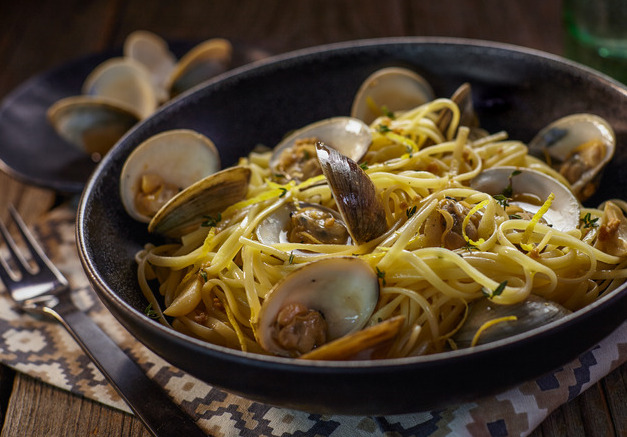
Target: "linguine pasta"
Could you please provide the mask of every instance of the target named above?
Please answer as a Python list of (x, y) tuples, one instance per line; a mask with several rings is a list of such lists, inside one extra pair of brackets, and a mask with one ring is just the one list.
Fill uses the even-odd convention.
[[(349, 256), (364, 259), (378, 276), (381, 294), (369, 325), (400, 315), (404, 316), (402, 329), (385, 353), (387, 358), (436, 353), (455, 346), (452, 336), (464, 323), (470, 302), (486, 297), (501, 305), (524, 301), (532, 293), (576, 311), (621, 285), (627, 276), (626, 255), (597, 248), (599, 235), (606, 226), (602, 209), (582, 208), (579, 228), (565, 232), (544, 223), (541, 217), (552, 201), (551, 197), (540, 199), (541, 207), (536, 214), (511, 213), (505, 199), (469, 188), (469, 182), (485, 169), (504, 165), (536, 169), (568, 185), (562, 175), (528, 153), (526, 144), (509, 139), (505, 132), (475, 136), (475, 131), (459, 124), (460, 110), (450, 99), (437, 99), (395, 117), (383, 116), (372, 122), (373, 141), (361, 165), (374, 184), (384, 207), (387, 232), (363, 244), (317, 244), (314, 240), (265, 245), (256, 236), (256, 227), (285, 204), (304, 202), (336, 208), (334, 197), (322, 174), (300, 181), (275, 182), (269, 166), (271, 151), (253, 152), (238, 163), (252, 170), (247, 197), (214, 217), (207, 217), (205, 223), (173, 243), (157, 246), (149, 244), (137, 255), (139, 284), (157, 318), (184, 333), (220, 345), (251, 352), (266, 353), (257, 341), (256, 330), (261, 305), (277, 282), (303, 265), (319, 258)], [(438, 129), (436, 121), (441, 110), (451, 111), (451, 123), (444, 133)]]

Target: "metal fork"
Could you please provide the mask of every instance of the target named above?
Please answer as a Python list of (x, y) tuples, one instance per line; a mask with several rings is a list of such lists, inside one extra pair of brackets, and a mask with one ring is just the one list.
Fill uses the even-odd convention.
[(9, 205), (9, 212), (21, 235), (24, 244), (30, 252), (30, 258), (37, 268), (33, 269), (4, 224), (0, 219), (0, 232), (12, 257), (15, 268), (11, 268), (6, 260), (0, 257), (0, 280), (6, 287), (14, 301), (25, 311), (50, 315), (59, 321), (70, 333), (153, 435), (168, 437), (176, 435), (193, 436), (205, 436), (204, 432), (198, 427), (192, 419), (174, 404), (160, 386), (146, 376), (139, 366), (114, 343), (86, 314), (76, 307), (71, 298), (68, 281), (47, 257), (13, 206)]

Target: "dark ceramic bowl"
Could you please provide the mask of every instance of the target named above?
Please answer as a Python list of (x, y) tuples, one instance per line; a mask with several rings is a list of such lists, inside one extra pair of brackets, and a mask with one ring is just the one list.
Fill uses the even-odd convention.
[(332, 45), (284, 55), (228, 73), (179, 98), (133, 129), (101, 162), (86, 187), (79, 208), (77, 230), (80, 255), (90, 281), (109, 310), (137, 339), (175, 366), (217, 387), (266, 403), (322, 413), (355, 414), (397, 414), (435, 408), (493, 393), (553, 370), (595, 345), (623, 321), (627, 313), (627, 291), (625, 286), (565, 319), (519, 336), (480, 347), (428, 356), (384, 361), (336, 362), (305, 362), (238, 352), (186, 337), (159, 324), (143, 315), (147, 305), (137, 285), (134, 255), (151, 237), (143, 224), (135, 222), (125, 213), (118, 195), (120, 170), (127, 156), (143, 140), (159, 132), (177, 128), (196, 129), (214, 140), (227, 167), (258, 144), (274, 145), (286, 132), (323, 118), (349, 113), (352, 98), (361, 82), (372, 72), (387, 65), (406, 65), (420, 73), (432, 84), (437, 96), (448, 96), (464, 81), (472, 83), (475, 105), (483, 126), (490, 131), (507, 130), (511, 138), (527, 141), (541, 128), (558, 117), (577, 112), (593, 112), (609, 120), (618, 134), (618, 151), (605, 173), (600, 190), (589, 203), (596, 205), (603, 198), (624, 197), (627, 184), (627, 90), (606, 77), (555, 56), (511, 46), (476, 41), (422, 38), (406, 38), (362, 41)]

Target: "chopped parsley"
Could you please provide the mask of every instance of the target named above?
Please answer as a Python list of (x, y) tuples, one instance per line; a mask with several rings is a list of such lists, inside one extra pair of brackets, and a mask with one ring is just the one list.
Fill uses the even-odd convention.
[(384, 286), (386, 285), (385, 275), (385, 272), (380, 270), (377, 266), (376, 268), (376, 273), (378, 278), (381, 279), (383, 287)]
[(482, 293), (488, 298), (492, 298), (501, 295), (505, 289), (507, 285), (507, 279), (499, 284), (495, 290), (490, 290), (484, 287), (482, 287)]
[(281, 194), (279, 195), (279, 199), (280, 198), (284, 197), (287, 193), (288, 190), (286, 188), (282, 187), (278, 188), (281, 190)]
[(291, 251), (288, 259), (288, 264), (293, 264), (294, 259), (294, 255)]
[(521, 172), (520, 170), (514, 170), (510, 175), (508, 178), (509, 183), (508, 184), (502, 192), (502, 195), (508, 198), (511, 198), (513, 193), (512, 182), (512, 178), (522, 173)]
[(199, 270), (199, 273), (205, 283), (208, 279), (207, 272), (203, 270)]
[(406, 210), (406, 214), (408, 219), (412, 217), (415, 213), (417, 209), (417, 207), (415, 204), (413, 207), (409, 208)]
[(388, 126), (383, 124), (379, 124), (377, 127), (377, 131), (380, 133), (392, 132), (391, 131), (391, 130)]
[(493, 198), (504, 208), (508, 207), (509, 205), (509, 198), (503, 194), (498, 194), (493, 196)]
[(384, 115), (385, 116), (393, 120), (395, 117), (394, 113), (391, 111), (390, 111), (388, 107), (384, 105), (384, 106), (381, 107), (381, 110)]
[(582, 223), (584, 228), (590, 228), (597, 227), (599, 226), (598, 221), (599, 217), (592, 218), (591, 214), (589, 211), (581, 220)]
[(206, 227), (215, 227), (221, 220), (221, 215), (219, 212), (218, 214), (215, 218), (211, 216), (207, 215), (202, 216), (206, 220), (201, 223), (201, 226)]
[(152, 308), (152, 303), (149, 303), (147, 307), (146, 307), (144, 311), (145, 315), (149, 317), (150, 318), (155, 319), (159, 318), (159, 314)]
[(364, 163), (359, 164), (359, 167), (363, 170), (365, 171), (368, 170), (368, 166), (367, 162), (362, 162)]

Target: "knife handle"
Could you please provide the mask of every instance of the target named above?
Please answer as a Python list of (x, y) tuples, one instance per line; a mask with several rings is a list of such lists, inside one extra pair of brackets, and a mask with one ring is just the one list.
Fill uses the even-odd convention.
[(160, 386), (146, 375), (139, 366), (102, 331), (85, 313), (81, 311), (71, 302), (61, 299), (58, 305), (44, 307), (43, 312), (52, 316), (60, 322), (76, 340), (85, 352), (153, 435), (157, 437), (169, 437), (178, 435), (189, 437), (206, 437), (205, 433), (197, 426), (195, 422), (174, 403)]

